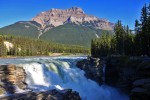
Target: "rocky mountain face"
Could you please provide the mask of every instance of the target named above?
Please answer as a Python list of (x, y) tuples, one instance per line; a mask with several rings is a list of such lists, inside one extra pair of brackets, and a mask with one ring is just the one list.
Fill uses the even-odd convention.
[(72, 8), (64, 10), (58, 9), (52, 9), (48, 11), (43, 12), (39, 14), (31, 20), (34, 21), (40, 24), (41, 25), (41, 29), (45, 32), (50, 29), (58, 26), (63, 25), (67, 23), (73, 23), (79, 25), (91, 27), (93, 27), (97, 29), (109, 30), (113, 30), (113, 28), (114, 24), (105, 19), (101, 19), (94, 16), (92, 16), (86, 15), (82, 9), (77, 7), (72, 7)]
[(81, 46), (90, 47), (91, 41), (91, 39), (98, 38), (103, 34), (111, 34), (115, 33), (113, 31), (114, 24), (105, 19), (101, 19), (94, 16), (90, 16), (84, 13), (84, 11), (80, 8), (76, 7), (72, 7), (72, 8), (64, 10), (58, 9), (52, 9), (48, 11), (42, 12), (33, 18), (29, 21), (20, 21), (10, 25), (0, 28), (0, 34), (10, 34), (16, 36), (26, 37), (36, 39), (46, 40), (47, 41), (57, 43), (71, 45), (77, 45)]

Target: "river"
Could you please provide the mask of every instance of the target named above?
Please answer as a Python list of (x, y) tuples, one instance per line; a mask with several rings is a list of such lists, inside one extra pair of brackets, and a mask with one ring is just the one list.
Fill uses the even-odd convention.
[(43, 91), (52, 89), (56, 89), (61, 90), (70, 88), (74, 90), (75, 91), (79, 92), (80, 97), (81, 95), (82, 100), (129, 100), (128, 96), (125, 95), (116, 89), (112, 87), (106, 85), (102, 85), (100, 86), (95, 82), (91, 80), (86, 78), (84, 75), (84, 71), (76, 67), (76, 62), (79, 60), (87, 58), (85, 57), (77, 57), (71, 56), (73, 57), (67, 56), (69, 57), (40, 57), (18, 58), (4, 59), (0, 59), (0, 64), (15, 64), (25, 69), (26, 77), (26, 83), (28, 84), (28, 88), (33, 90), (34, 91)]

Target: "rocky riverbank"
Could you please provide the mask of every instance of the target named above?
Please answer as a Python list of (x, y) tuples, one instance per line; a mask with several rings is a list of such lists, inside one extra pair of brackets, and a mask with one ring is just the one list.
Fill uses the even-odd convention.
[(76, 92), (71, 90), (72, 89), (66, 89), (59, 91), (61, 90), (53, 90), (45, 91), (39, 92), (41, 91), (35, 92), (28, 88), (28, 84), (25, 82), (26, 76), (26, 74), (23, 68), (24, 67), (13, 65), (0, 65), (0, 100), (32, 100), (81, 100), (79, 93)]
[[(81, 69), (85, 71), (85, 76), (90, 79), (94, 80), (98, 83), (102, 85), (105, 80), (105, 84), (121, 89), (121, 90), (129, 95), (131, 100), (149, 100), (150, 96), (150, 59), (148, 58), (130, 58), (123, 56), (118, 56), (114, 57), (111, 57), (104, 60), (100, 60), (99, 58), (90, 58), (82, 60), (77, 63), (77, 66)], [(104, 70), (104, 64), (106, 65), (105, 72), (103, 72)]]
[(81, 100), (81, 99), (78, 93), (74, 91), (70, 90), (72, 89), (67, 89), (65, 90), (60, 90), (62, 91), (55, 90), (51, 90), (47, 91), (37, 92), (29, 91), (24, 93), (20, 93), (10, 94), (5, 96), (1, 96), (0, 99), (1, 100)]
[(104, 77), (103, 72), (103, 66), (104, 68), (103, 63), (105, 62), (101, 62), (99, 58), (95, 59), (97, 58), (91, 58), (91, 57), (87, 59), (84, 59), (80, 61), (77, 62), (77, 67), (81, 68), (80, 69), (85, 71), (85, 75), (87, 78), (95, 81), (100, 85), (102, 84), (104, 80), (103, 79), (103, 75)]

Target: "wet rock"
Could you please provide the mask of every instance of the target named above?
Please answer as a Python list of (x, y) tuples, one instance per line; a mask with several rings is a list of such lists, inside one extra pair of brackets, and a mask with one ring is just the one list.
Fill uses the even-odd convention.
[(15, 65), (0, 65), (0, 82), (2, 83), (4, 83), (0, 86), (4, 88), (5, 92), (10, 93), (14, 93), (16, 92), (15, 88), (16, 90), (15, 86), (19, 87), (20, 89), (24, 89), (26, 88), (25, 79), (26, 75), (23, 68), (22, 67), (18, 67)]
[(2, 85), (1, 84), (0, 82), (0, 95), (7, 93), (6, 92)]
[(149, 83), (150, 85), (150, 78), (146, 78), (148, 79), (143, 79), (137, 80), (132, 84), (135, 86), (142, 86)]
[(103, 83), (103, 78), (102, 80), (103, 76), (104, 72), (103, 74), (103, 68), (104, 62), (99, 59), (100, 58), (95, 58), (89, 57), (88, 59), (84, 59), (80, 61), (78, 61), (76, 65), (77, 65), (78, 69), (79, 67), (80, 69), (85, 71), (85, 76), (89, 79), (91, 79), (95, 81), (100, 85)]
[(131, 100), (149, 100), (150, 98), (150, 77), (149, 79), (150, 73), (150, 66), (149, 68), (150, 61), (143, 61), (140, 65), (138, 71), (140, 75), (140, 77), (134, 81), (132, 87), (133, 87), (131, 91), (130, 96)]
[(138, 96), (140, 98), (142, 99), (140, 100), (148, 100), (150, 97), (150, 78), (146, 78), (148, 79), (144, 79), (136, 80), (133, 84), (133, 90), (132, 88), (130, 96), (133, 100), (134, 99)]
[(146, 92), (146, 89), (142, 88), (134, 88), (134, 89), (130, 91), (133, 93), (142, 93)]
[(17, 93), (12, 95), (1, 97), (0, 100), (81, 100), (81, 99), (78, 93), (69, 89), (67, 89), (65, 90), (60, 91), (56, 90), (52, 90), (40, 92), (33, 92), (29, 91), (31, 92), (21, 93)]
[(17, 79), (16, 84), (19, 88), (24, 90), (25, 88), (26, 90), (27, 85), (25, 81), (26, 74), (23, 68), (21, 67), (17, 67), (16, 71), (17, 69), (16, 74), (17, 77), (16, 78), (16, 81)]

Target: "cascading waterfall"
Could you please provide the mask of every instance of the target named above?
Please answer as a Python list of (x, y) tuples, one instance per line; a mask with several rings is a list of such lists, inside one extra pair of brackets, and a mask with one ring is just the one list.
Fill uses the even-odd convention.
[(84, 71), (82, 70), (81, 70), (75, 66), (76, 61), (84, 58), (74, 57), (70, 57), (66, 58), (62, 57), (63, 58), (59, 58), (55, 57), (57, 58), (43, 59), (35, 59), (31, 61), (29, 60), (31, 59), (26, 60), (30, 63), (25, 63), (20, 65), (25, 69), (26, 75), (26, 83), (28, 84), (28, 88), (33, 90), (36, 91), (43, 91), (51, 89), (56, 89), (60, 90), (67, 89), (69, 88), (74, 90), (75, 91), (79, 92), (80, 97), (81, 95), (82, 100), (128, 100), (128, 97), (120, 93), (117, 89), (104, 85), (100, 86), (95, 82), (91, 80), (86, 78), (84, 75)]

